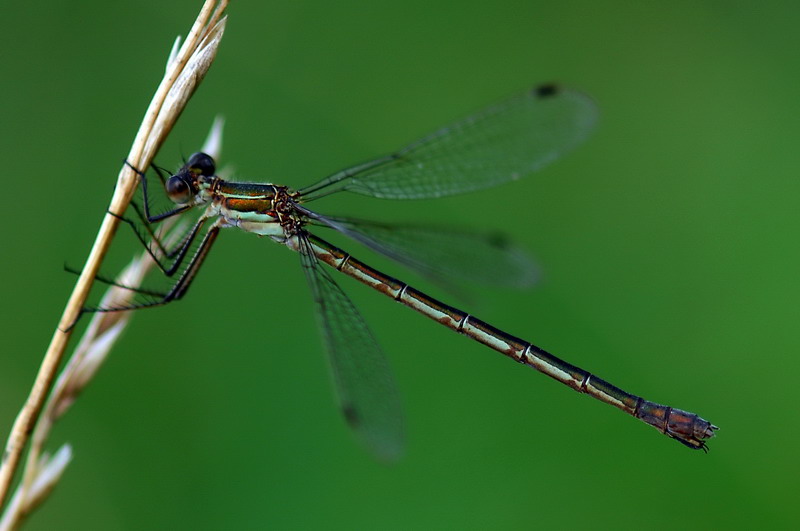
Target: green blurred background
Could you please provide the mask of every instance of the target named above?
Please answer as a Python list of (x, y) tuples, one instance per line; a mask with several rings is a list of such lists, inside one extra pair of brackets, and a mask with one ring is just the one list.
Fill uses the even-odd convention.
[[(796, 526), (799, 426), (795, 381), (799, 369), (798, 284), (800, 61), (800, 3), (701, 1), (655, 2), (233, 2), (227, 31), (216, 62), (157, 160), (171, 168), (200, 145), (216, 113), (227, 117), (223, 160), (242, 178), (302, 186), (343, 167), (385, 153), (455, 118), (535, 83), (555, 79), (590, 93), (602, 111), (601, 125), (588, 143), (542, 173), (491, 192), (435, 201), (393, 202), (341, 196), (319, 203), (325, 212), (383, 219), (417, 219), (504, 229), (537, 257), (545, 277), (530, 293), (479, 289), (466, 309), (648, 399), (695, 411), (722, 427), (708, 455), (691, 451), (612, 408), (588, 399), (435, 324), (346, 278), (340, 279), (383, 343), (397, 374), (409, 419), (407, 458), (391, 468), (376, 463), (355, 443), (334, 406), (307, 288), (295, 254), (251, 235), (225, 232), (185, 302), (139, 313), (92, 385), (54, 431), (51, 449), (68, 440), (76, 458), (50, 500), (30, 519), (28, 529), (362, 529), (787, 528)], [(5, 5), (0, 60), (0, 158), (4, 166), (0, 410), (3, 439), (25, 397), (74, 281), (61, 263), (82, 264), (106, 208), (118, 170), (157, 82), (175, 34), (185, 34), (201, 1), (49, 2)], [(449, 301), (460, 302), (352, 244), (353, 253)], [(121, 239), (110, 265), (119, 266), (137, 247)]]

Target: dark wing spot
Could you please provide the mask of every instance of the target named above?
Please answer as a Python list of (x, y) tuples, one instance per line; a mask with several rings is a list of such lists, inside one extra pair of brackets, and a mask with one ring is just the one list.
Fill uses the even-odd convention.
[(347, 422), (351, 427), (357, 427), (360, 423), (360, 417), (355, 407), (351, 404), (344, 404), (342, 408), (342, 412)]
[(551, 97), (559, 93), (559, 87), (554, 83), (547, 83), (535, 87), (533, 91), (534, 95), (538, 97), (543, 98)]
[(494, 231), (486, 235), (488, 242), (492, 247), (500, 249), (506, 249), (510, 247), (510, 242), (508, 236), (504, 232)]

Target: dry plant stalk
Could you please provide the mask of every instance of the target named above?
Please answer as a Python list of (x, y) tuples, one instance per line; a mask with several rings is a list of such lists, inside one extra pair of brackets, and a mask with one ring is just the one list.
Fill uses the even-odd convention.
[[(147, 168), (213, 61), (225, 27), (226, 19), (223, 15), (228, 0), (206, 0), (184, 43), (167, 65), (166, 73), (148, 107), (127, 159), (135, 168)], [(118, 218), (107, 214), (104, 218), (93, 246), (52, 338), (29, 395), (14, 423), (3, 454), (0, 469), (0, 507), (2, 507), (21, 459), (22, 454), (52, 386), (74, 324), (84, 306), (92, 284), (119, 224)], [(138, 184), (138, 175), (126, 164), (120, 172), (108, 211), (118, 213), (124, 212)], [(56, 454), (62, 457), (48, 460), (54, 474), (59, 475), (68, 458), (69, 449)]]

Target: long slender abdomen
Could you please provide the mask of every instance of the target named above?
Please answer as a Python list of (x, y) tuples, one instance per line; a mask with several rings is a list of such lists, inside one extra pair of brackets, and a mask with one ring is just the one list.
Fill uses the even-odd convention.
[(706, 449), (705, 441), (712, 437), (717, 427), (693, 413), (654, 403), (627, 392), (561, 359), (530, 343), (509, 334), (460, 310), (439, 301), (398, 280), (372, 268), (322, 239), (309, 234), (308, 239), (317, 258), (334, 268), (434, 320), (495, 350), (519, 362), (524, 363), (574, 389), (620, 409), (654, 427), (668, 436), (693, 449)]

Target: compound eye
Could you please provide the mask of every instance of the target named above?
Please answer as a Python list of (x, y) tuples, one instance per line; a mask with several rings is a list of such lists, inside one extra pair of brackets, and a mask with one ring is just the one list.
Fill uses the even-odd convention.
[(172, 176), (167, 181), (165, 186), (167, 194), (172, 201), (178, 204), (184, 204), (189, 202), (193, 195), (191, 187), (185, 179), (179, 176)]
[(187, 163), (187, 167), (194, 173), (206, 176), (213, 176), (215, 172), (215, 163), (212, 157), (202, 152), (198, 152), (191, 155)]

